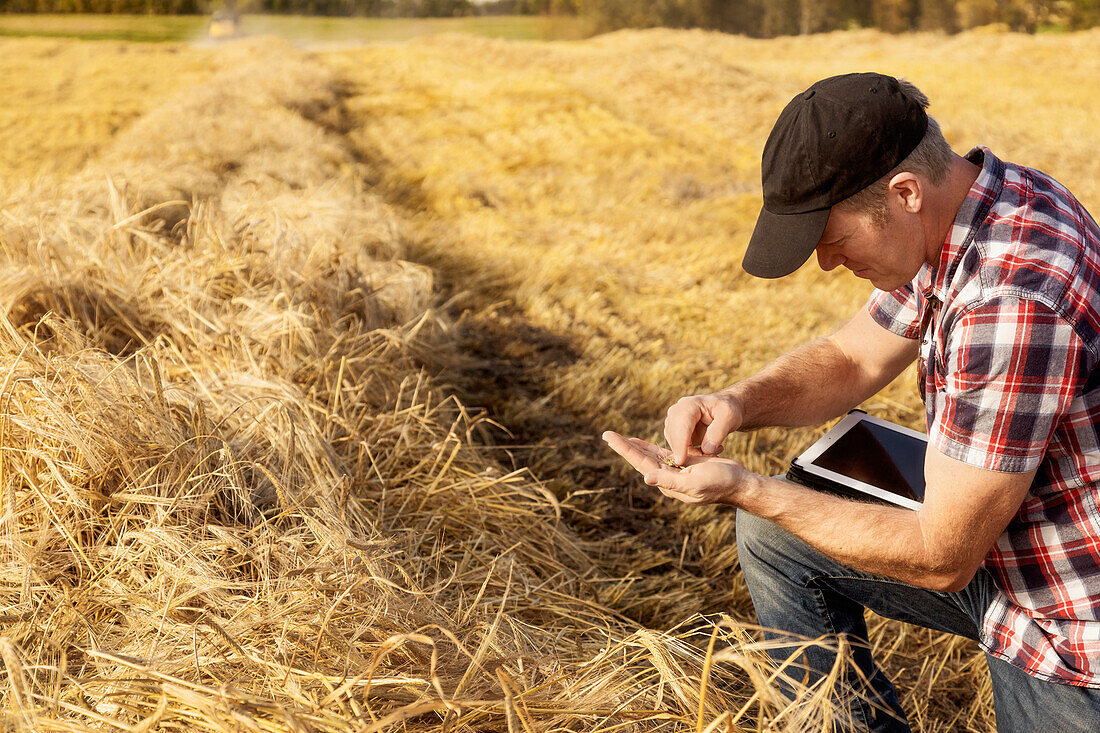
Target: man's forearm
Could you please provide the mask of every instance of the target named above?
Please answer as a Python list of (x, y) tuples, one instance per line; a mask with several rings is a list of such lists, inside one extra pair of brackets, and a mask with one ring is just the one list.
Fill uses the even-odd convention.
[(766, 519), (794, 534), (828, 556), (855, 569), (889, 577), (917, 586), (938, 590), (954, 590), (968, 582), (971, 569), (962, 559), (962, 552), (945, 552), (940, 545), (927, 543), (920, 513), (883, 504), (859, 502), (825, 493), (783, 480), (751, 475), (737, 502), (743, 509)]
[(772, 426), (790, 427), (819, 424), (845, 413), (868, 396), (865, 381), (860, 371), (830, 339), (822, 337), (783, 355), (752, 377), (722, 391), (739, 399), (743, 409), (743, 419), (739, 429), (748, 430)]

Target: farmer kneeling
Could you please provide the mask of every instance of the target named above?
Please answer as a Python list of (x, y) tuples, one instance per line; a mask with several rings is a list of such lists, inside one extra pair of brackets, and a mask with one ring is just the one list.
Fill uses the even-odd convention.
[[(789, 102), (768, 138), (762, 162), (764, 203), (742, 265), (751, 275), (778, 278), (798, 269), (815, 252), (824, 271), (843, 265), (876, 287), (868, 303), (834, 334), (790, 351), (756, 375), (721, 392), (683, 398), (669, 409), (664, 428), (674, 462), (688, 466), (683, 472), (662, 464), (667, 452), (643, 441), (605, 432), (606, 442), (666, 495), (689, 503), (726, 503), (736, 506), (739, 560), (761, 625), (807, 637), (846, 635), (855, 650), (851, 719), (872, 731), (909, 731), (894, 689), (869, 654), (863, 610), (976, 639), (988, 657), (999, 731), (1100, 731), (1100, 227), (1066, 188), (1039, 171), (1003, 161), (981, 146), (961, 158), (950, 149), (935, 121), (926, 116), (927, 97), (907, 82), (876, 74), (851, 74), (822, 80)], [(925, 468), (925, 499), (919, 511), (852, 500), (749, 472), (737, 462), (716, 457), (727, 434), (736, 430), (819, 424), (846, 413), (889, 383), (917, 357), (929, 439)], [(832, 670), (835, 653), (820, 645), (806, 650), (801, 660), (818, 677)]]

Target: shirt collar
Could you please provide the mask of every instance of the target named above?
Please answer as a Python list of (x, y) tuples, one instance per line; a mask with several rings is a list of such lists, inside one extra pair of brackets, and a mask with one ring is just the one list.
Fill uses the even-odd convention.
[(992, 204), (1000, 194), (1004, 178), (1004, 165), (987, 147), (979, 146), (972, 149), (966, 156), (967, 161), (981, 166), (981, 170), (963, 202), (960, 206), (941, 249), (937, 267), (924, 263), (916, 276), (915, 284), (919, 292), (926, 297), (935, 297), (943, 302), (947, 294), (948, 285), (964, 253), (972, 242), (975, 232), (986, 217)]

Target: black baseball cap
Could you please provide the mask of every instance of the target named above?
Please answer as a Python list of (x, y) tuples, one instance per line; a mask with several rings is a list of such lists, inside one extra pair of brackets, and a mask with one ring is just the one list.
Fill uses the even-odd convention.
[(817, 82), (790, 101), (779, 116), (765, 145), (762, 162), (763, 205), (742, 264), (745, 270), (756, 277), (779, 278), (797, 270), (813, 253), (824, 229), (832, 206), (874, 183), (901, 162), (921, 142), (927, 127), (927, 116), (921, 103), (904, 93), (896, 78), (876, 73), (853, 73), (828, 78)]

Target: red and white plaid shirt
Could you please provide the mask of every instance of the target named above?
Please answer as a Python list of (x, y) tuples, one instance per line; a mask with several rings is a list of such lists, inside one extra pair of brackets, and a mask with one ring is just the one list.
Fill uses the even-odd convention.
[(892, 292), (874, 291), (867, 308), (878, 323), (894, 333), (920, 341), (929, 441), (940, 452), (973, 466), (1009, 473), (1039, 469), (1024, 502), (983, 563), (1000, 588), (983, 619), (980, 643), (985, 650), (1044, 680), (1100, 688), (1100, 229), (1067, 188), (1038, 171), (1000, 161), (986, 148), (976, 148), (967, 157), (983, 168), (954, 220), (936, 268), (925, 264), (912, 283)]

